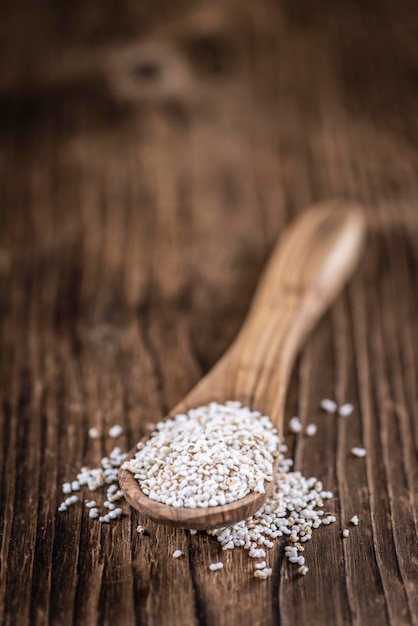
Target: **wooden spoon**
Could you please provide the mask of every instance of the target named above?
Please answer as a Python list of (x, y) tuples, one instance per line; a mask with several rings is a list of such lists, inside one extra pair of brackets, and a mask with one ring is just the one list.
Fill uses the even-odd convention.
[[(237, 400), (269, 417), (281, 434), (282, 430), (286, 389), (294, 359), (308, 333), (339, 292), (358, 260), (365, 231), (365, 222), (360, 209), (341, 201), (331, 201), (306, 211), (283, 234), (274, 250), (255, 295), (251, 308), (242, 329), (230, 348), (213, 368), (170, 413), (169, 417), (215, 401), (222, 403), (228, 400)], [(177, 508), (150, 500), (141, 490), (131, 471), (121, 469), (119, 475), (120, 484), (126, 498), (131, 505), (153, 521), (184, 528), (205, 529), (223, 526), (247, 518), (261, 507), (271, 491), (273, 483), (266, 483), (266, 494), (254, 492), (230, 504), (205, 508)], [(128, 455), (129, 460), (137, 451), (136, 446)]]

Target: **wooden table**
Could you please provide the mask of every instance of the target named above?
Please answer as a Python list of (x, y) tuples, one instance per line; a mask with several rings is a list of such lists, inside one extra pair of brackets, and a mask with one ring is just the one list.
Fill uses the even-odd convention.
[[(174, 3), (50, 3), (38, 9), (25, 0), (17, 0), (4, 10), (0, 36), (10, 49), (0, 83), (0, 249), (1, 565), (0, 602), (3, 624), (209, 626), (418, 624), (418, 408), (418, 116), (417, 6), (412, 2), (349, 3), (320, 0), (248, 3), (225, 2), (210, 10)], [(305, 548), (309, 575), (301, 577), (285, 559), (281, 541), (267, 555), (274, 571), (269, 581), (254, 580), (249, 555), (239, 550), (222, 552), (214, 538), (171, 530), (145, 522), (146, 536), (136, 534), (139, 517), (133, 510), (109, 527), (90, 520), (82, 504), (58, 514), (62, 485), (84, 465), (97, 465), (114, 443), (105, 433), (112, 424), (122, 424), (124, 433), (117, 443), (126, 450), (195, 384), (229, 345), (243, 320), (262, 267), (275, 240), (286, 223), (312, 203), (333, 196), (357, 199), (368, 209), (369, 239), (360, 269), (336, 304), (315, 330), (297, 362), (289, 390), (286, 420), (295, 414), (319, 427), (316, 437), (285, 435), (296, 469), (319, 478), (336, 494), (330, 505), (338, 522), (317, 531)], [(342, 420), (319, 412), (319, 403), (324, 396), (355, 403), (354, 415)], [(341, 533), (356, 513), (361, 521), (344, 541)], [(349, 449), (361, 445), (367, 449), (365, 460), (352, 457)], [(222, 558), (224, 570), (210, 573), (207, 564)], [(86, 436), (93, 425), (105, 435), (95, 442)], [(177, 561), (170, 555), (179, 547), (187, 555)]]

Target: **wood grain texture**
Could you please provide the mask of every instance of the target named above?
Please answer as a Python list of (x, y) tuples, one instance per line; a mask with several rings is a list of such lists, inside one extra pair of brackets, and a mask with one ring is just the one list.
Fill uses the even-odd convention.
[[(9, 50), (0, 81), (0, 461), (0, 612), (3, 625), (80, 624), (241, 626), (365, 624), (418, 624), (418, 500), (418, 281), (417, 14), (413, 0), (354, 3), (316, 1), (302, 2), (221, 3), (210, 16), (185, 2), (99, 4), (80, 1), (67, 7), (49, 3), (36, 10), (27, 0), (18, 0), (4, 8), (0, 37)], [(310, 204), (336, 195), (368, 206), (369, 237), (364, 260), (348, 289), (313, 333), (294, 370), (285, 413), (319, 425), (315, 438), (285, 436), (297, 469), (322, 479), (333, 492), (337, 524), (320, 530), (305, 547), (310, 574), (302, 579), (284, 559), (280, 542), (268, 554), (274, 575), (266, 582), (253, 580), (248, 556), (237, 550), (221, 554), (225, 569), (211, 574), (207, 565), (220, 557), (218, 545), (212, 538), (144, 523), (147, 535), (136, 535), (137, 513), (133, 510), (113, 527), (94, 525), (81, 506), (58, 515), (62, 484), (84, 464), (97, 464), (114, 443), (108, 438), (88, 441), (87, 428), (96, 426), (104, 433), (117, 422), (125, 428), (118, 445), (127, 449), (194, 386), (231, 343), (244, 318), (264, 263), (281, 229)], [(355, 413), (347, 420), (334, 420), (317, 409), (323, 397), (355, 402)], [(361, 524), (342, 542), (341, 532), (355, 513)], [(368, 452), (364, 461), (350, 456), (349, 449), (364, 444)], [(132, 59), (141, 79), (133, 79), (127, 46), (138, 46)], [(170, 556), (177, 547), (188, 555), (177, 561)], [(155, 57), (143, 45), (145, 33)]]

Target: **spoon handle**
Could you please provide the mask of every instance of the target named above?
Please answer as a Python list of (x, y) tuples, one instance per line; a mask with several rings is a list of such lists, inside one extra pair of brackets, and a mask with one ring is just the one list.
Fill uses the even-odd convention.
[[(237, 400), (269, 416), (281, 435), (286, 388), (295, 356), (308, 332), (337, 294), (353, 268), (358, 258), (365, 229), (362, 213), (355, 207), (334, 201), (305, 213), (284, 233), (273, 253), (258, 287), (251, 309), (241, 331), (231, 347), (217, 364), (172, 411), (172, 416), (213, 401)], [(268, 483), (264, 494), (253, 492), (240, 499), (221, 506), (193, 509), (184, 507), (176, 508), (151, 500), (141, 490), (138, 483), (129, 471), (120, 469), (120, 483), (127, 499), (132, 505), (155, 521), (186, 528), (204, 529), (226, 525), (248, 517), (261, 507), (274, 483)], [(127, 457), (132, 458), (137, 450), (136, 446)], [(275, 472), (279, 459), (278, 455), (275, 462)]]
[[(218, 388), (220, 397), (226, 388), (231, 399), (236, 399), (268, 415), (277, 428), (281, 431), (286, 390), (291, 369), (295, 358), (306, 336), (339, 292), (358, 261), (365, 231), (365, 221), (361, 210), (352, 204), (336, 200), (322, 204), (303, 213), (283, 234), (273, 251), (258, 287), (249, 313), (239, 334), (230, 348), (207, 377), (200, 382), (213, 391)], [(201, 395), (197, 384), (197, 397)]]

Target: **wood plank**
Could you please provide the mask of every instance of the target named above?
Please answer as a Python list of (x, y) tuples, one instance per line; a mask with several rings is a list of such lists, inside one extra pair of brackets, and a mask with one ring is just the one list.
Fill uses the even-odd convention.
[[(200, 7), (184, 2), (134, 3), (124, 0), (113, 7), (79, 1), (70, 10), (50, 4), (37, 11), (25, 0), (4, 7), (0, 38), (10, 51), (0, 81), (0, 624), (228, 625), (417, 624), (418, 433), (417, 390), (418, 330), (417, 43), (417, 16), (413, 0), (355, 3), (315, 1), (299, 3), (262, 1), (252, 6), (230, 0), (198, 15)], [(285, 559), (280, 541), (268, 554), (274, 575), (263, 583), (252, 578), (252, 560), (238, 550), (223, 553), (214, 538), (157, 527), (132, 511), (111, 528), (92, 523), (81, 505), (58, 515), (62, 484), (84, 464), (97, 464), (115, 442), (86, 438), (91, 425), (105, 431), (116, 422), (125, 428), (119, 444), (126, 449), (187, 392), (223, 353), (240, 327), (267, 255), (283, 226), (311, 203), (332, 196), (351, 198), (367, 204), (370, 235), (364, 260), (352, 283), (312, 335), (293, 372), (285, 414), (319, 425), (314, 438), (286, 436), (297, 469), (320, 478), (336, 495), (330, 504), (338, 523), (318, 530), (305, 549), (310, 573), (302, 579)], [(120, 82), (105, 83), (112, 71), (107, 59), (147, 33), (161, 53), (161, 75), (148, 102), (143, 96), (148, 87), (129, 82), (136, 95), (131, 102), (122, 101)], [(321, 413), (317, 407), (324, 396), (355, 403), (355, 412), (345, 420)], [(192, 69), (192, 82), (182, 88), (172, 60)], [(365, 444), (366, 459), (350, 456), (350, 447)], [(220, 558), (226, 562), (223, 571), (211, 573), (207, 564)], [(177, 561), (170, 555), (179, 547), (187, 554)], [(352, 514), (360, 515), (359, 527), (348, 525)], [(142, 537), (135, 530), (140, 520), (148, 530)], [(351, 528), (347, 540), (340, 537), (344, 527)], [(118, 69), (131, 82), (128, 66)]]

